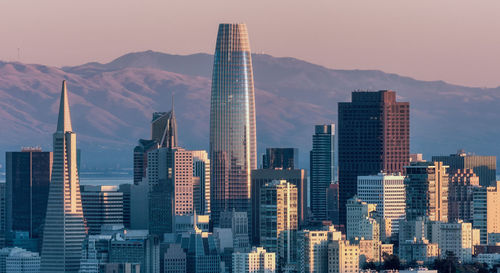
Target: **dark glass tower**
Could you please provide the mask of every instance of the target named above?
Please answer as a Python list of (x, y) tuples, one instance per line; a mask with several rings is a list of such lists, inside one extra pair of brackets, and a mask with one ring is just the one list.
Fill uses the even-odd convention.
[(211, 95), (210, 130), (210, 141), (212, 217), (215, 226), (218, 225), (220, 214), (224, 210), (248, 211), (250, 194), (250, 171), (256, 168), (256, 134), (253, 73), (250, 48), (246, 24), (219, 24), (214, 60)]
[(352, 102), (339, 102), (338, 107), (338, 132), (339, 166), (340, 222), (345, 224), (346, 201), (357, 193), (357, 176), (372, 175), (382, 172), (389, 173), (404, 172), (404, 166), (409, 165), (409, 102), (396, 102), (396, 92), (387, 90), (375, 92), (352, 92)]
[(315, 133), (313, 136), (313, 142), (312, 149), (310, 153), (310, 187), (311, 193), (310, 200), (311, 211), (315, 220), (328, 220), (327, 209), (327, 190), (330, 184), (334, 183), (335, 177), (334, 153), (335, 135), (335, 124), (329, 124), (327, 125), (315, 125)]
[(6, 198), (7, 230), (18, 231), (28, 231), (31, 238), (40, 238), (42, 234), (42, 229), (45, 218), (49, 189), (52, 167), (52, 152), (44, 152), (39, 148), (25, 148), (20, 152), (6, 152), (6, 185), (7, 191)]
[(266, 154), (263, 155), (263, 169), (273, 169), (292, 170), (298, 167), (298, 148), (266, 148)]

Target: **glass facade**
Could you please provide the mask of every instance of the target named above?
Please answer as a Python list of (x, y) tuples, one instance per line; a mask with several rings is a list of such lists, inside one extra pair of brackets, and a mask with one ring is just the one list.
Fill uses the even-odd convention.
[(250, 171), (256, 168), (256, 139), (255, 116), (254, 89), (251, 55), (246, 24), (220, 24), (219, 27), (214, 60), (211, 97), (210, 128), (210, 158), (212, 163), (211, 167), (211, 194), (212, 198), (211, 207), (214, 224), (218, 224), (221, 211), (229, 210), (248, 211), (250, 192)]

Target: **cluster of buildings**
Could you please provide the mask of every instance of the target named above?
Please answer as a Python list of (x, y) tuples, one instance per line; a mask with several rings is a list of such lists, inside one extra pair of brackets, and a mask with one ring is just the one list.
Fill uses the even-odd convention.
[[(79, 153), (76, 147), (76, 134), (72, 128), (66, 83), (62, 87), (57, 129), (54, 135), (54, 152), (44, 152), (36, 147), (6, 154), (7, 180), (0, 186), (0, 259), (0, 272), (74, 272), (89, 273), (112, 272), (153, 273), (266, 272), (331, 272), (348, 273), (361, 272), (367, 264), (380, 264), (389, 256), (398, 256), (403, 264), (425, 266), (437, 259), (453, 256), (463, 263), (475, 262), (500, 263), (500, 183), (496, 183), (496, 157), (459, 153), (448, 156), (436, 156), (426, 162), (419, 154), (410, 154), (409, 102), (397, 102), (395, 91), (352, 92), (352, 102), (339, 102), (337, 129), (334, 124), (315, 125), (312, 137), (309, 173), (299, 167), (298, 150), (293, 148), (267, 148), (260, 169), (257, 164), (255, 105), (251, 54), (246, 26), (242, 24), (220, 24), (215, 52), (211, 96), (209, 151), (187, 149), (180, 146), (174, 107), (168, 112), (153, 112), (150, 139), (140, 139), (133, 152), (134, 172), (133, 183), (116, 186), (89, 186), (79, 184)], [(336, 162), (336, 137), (338, 141), (338, 166)]]

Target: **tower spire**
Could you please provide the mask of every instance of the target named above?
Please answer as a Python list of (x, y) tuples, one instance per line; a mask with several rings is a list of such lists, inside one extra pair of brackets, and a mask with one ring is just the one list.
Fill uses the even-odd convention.
[(59, 111), (57, 128), (57, 132), (71, 132), (72, 130), (71, 118), (69, 105), (68, 100), (67, 89), (66, 84), (66, 80), (63, 80), (62, 84), (62, 88), (61, 95)]

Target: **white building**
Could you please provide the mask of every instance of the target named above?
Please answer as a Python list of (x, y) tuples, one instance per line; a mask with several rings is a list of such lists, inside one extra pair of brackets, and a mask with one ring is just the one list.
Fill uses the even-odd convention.
[(299, 231), (297, 236), (298, 254), (298, 266), (297, 271), (306, 273), (319, 272), (328, 272), (328, 242), (342, 240), (342, 236), (341, 232), (335, 230), (333, 226), (329, 226), (329, 230), (303, 230)]
[(393, 235), (398, 234), (399, 230), (399, 222), (405, 218), (405, 211), (406, 205), (405, 196), (406, 196), (404, 180), (405, 177), (400, 175), (391, 175), (380, 173), (378, 175), (364, 176), (358, 176), (357, 187), (358, 198), (367, 203), (377, 205), (377, 212), (381, 213), (382, 217), (391, 219), (392, 225), (392, 231)]
[[(441, 257), (446, 257), (446, 252), (453, 252), (458, 259), (463, 262), (467, 263), (472, 261), (472, 242), (473, 232), (471, 223), (464, 223), (461, 221), (453, 223), (439, 223), (438, 239)], [(433, 238), (435, 235), (433, 233)]]
[(199, 184), (194, 184), (193, 189), (194, 206), (197, 213), (200, 214), (210, 214), (210, 160), (206, 151), (202, 150), (196, 150), (192, 151), (193, 159), (193, 177), (199, 177)]
[(349, 241), (343, 240), (336, 240), (328, 242), (328, 273), (355, 273), (359, 272), (359, 257), (360, 251), (358, 245), (350, 245)]
[(237, 252), (232, 254), (232, 267), (233, 273), (244, 273), (248, 272), (261, 273), (272, 273), (276, 272), (276, 257), (275, 253), (270, 252), (266, 252), (265, 248), (259, 247), (253, 247), (251, 252), (247, 253), (241, 253)]
[[(346, 229), (347, 239), (360, 238), (373, 239), (372, 236), (377, 234), (373, 234), (374, 229), (377, 230), (378, 223), (370, 218), (370, 213), (376, 210), (376, 204), (368, 204), (367, 202), (363, 202), (355, 196), (347, 200), (346, 206), (347, 214), (347, 225)], [(380, 232), (379, 227), (378, 229), (378, 235)], [(378, 237), (375, 239), (379, 239)]]
[(39, 254), (35, 252), (31, 252), (20, 248), (15, 247), (13, 248), (4, 248), (0, 250), (0, 273), (40, 273), (40, 258)]

